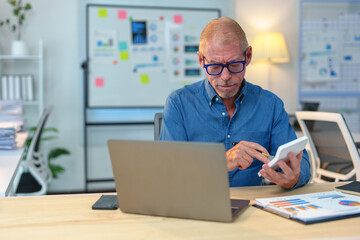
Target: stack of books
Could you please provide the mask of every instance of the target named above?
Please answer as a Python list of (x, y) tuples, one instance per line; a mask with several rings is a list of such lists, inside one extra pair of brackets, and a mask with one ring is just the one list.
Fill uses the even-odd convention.
[(15, 149), (16, 147), (16, 140), (15, 142), (16, 136), (16, 132), (15, 128), (0, 128), (0, 149)]

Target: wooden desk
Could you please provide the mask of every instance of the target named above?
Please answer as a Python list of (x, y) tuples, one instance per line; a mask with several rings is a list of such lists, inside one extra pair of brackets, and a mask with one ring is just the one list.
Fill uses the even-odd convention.
[[(0, 199), (0, 235), (2, 239), (25, 239), (29, 237), (33, 239), (74, 239), (78, 240), (83, 239), (179, 239), (257, 239), (261, 240), (278, 239), (352, 239), (360, 238), (359, 226), (360, 222), (360, 217), (328, 222), (306, 225), (287, 219), (250, 206), (232, 223), (221, 223), (204, 221), (125, 214), (118, 210), (91, 210), (92, 205), (102, 194), (80, 194), (78, 195), (63, 195), (28, 197), (12, 197)], [(241, 198), (253, 200), (258, 197), (266, 197), (332, 190), (336, 186), (341, 184), (327, 184), (310, 185), (288, 192), (276, 186), (237, 188), (231, 189), (231, 195), (236, 198)]]

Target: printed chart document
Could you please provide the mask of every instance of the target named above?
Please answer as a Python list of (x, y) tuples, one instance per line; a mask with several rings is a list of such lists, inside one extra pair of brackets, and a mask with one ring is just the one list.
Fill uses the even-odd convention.
[(353, 195), (340, 192), (335, 190), (333, 191), (321, 192), (289, 196), (268, 198), (260, 198), (255, 200), (255, 206), (287, 218), (295, 220), (307, 224), (345, 218), (349, 217), (360, 216), (360, 196)]

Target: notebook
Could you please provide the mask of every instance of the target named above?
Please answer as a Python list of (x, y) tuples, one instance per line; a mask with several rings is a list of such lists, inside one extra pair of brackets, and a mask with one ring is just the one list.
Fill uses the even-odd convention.
[(226, 169), (225, 149), (222, 144), (215, 143), (174, 142), (152, 141), (114, 140), (109, 140), (108, 144), (117, 194), (119, 207), (123, 212), (128, 213), (193, 219), (226, 222), (230, 222), (243, 210), (249, 205), (249, 200), (230, 199), (230, 195), (227, 168)]

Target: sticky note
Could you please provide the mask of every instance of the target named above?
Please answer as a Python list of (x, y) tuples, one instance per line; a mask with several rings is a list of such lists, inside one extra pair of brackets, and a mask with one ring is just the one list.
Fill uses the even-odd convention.
[(127, 17), (127, 11), (125, 10), (118, 10), (117, 14), (117, 18), (123, 20), (125, 20)]
[(150, 83), (150, 79), (148, 74), (142, 74), (144, 75), (140, 75), (140, 78), (141, 84), (146, 84)]
[(101, 18), (106, 18), (107, 16), (107, 9), (101, 8), (99, 9), (98, 10), (98, 16)]
[(127, 42), (119, 42), (118, 45), (120, 51), (124, 51), (128, 50), (128, 47)]
[(121, 51), (120, 54), (120, 60), (128, 60), (129, 58), (129, 52), (127, 51)]
[(181, 81), (182, 85), (185, 85), (183, 86), (188, 85), (192, 83), (189, 81), (182, 81), (182, 83)]
[(174, 23), (178, 24), (182, 24), (183, 23), (183, 19), (182, 15), (178, 14), (177, 14), (173, 16), (175, 17), (173, 18), (174, 22)]
[(103, 77), (98, 77), (96, 78), (95, 79), (95, 87), (104, 87), (104, 82), (105, 82)]

